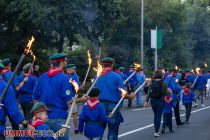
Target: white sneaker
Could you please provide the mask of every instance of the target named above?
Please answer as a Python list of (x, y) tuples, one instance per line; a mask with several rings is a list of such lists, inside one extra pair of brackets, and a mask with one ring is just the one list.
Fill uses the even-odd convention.
[(200, 105), (203, 107), (205, 107), (205, 104)]
[(179, 108), (181, 108), (181, 110), (185, 110), (185, 107), (183, 105)]
[(198, 103), (196, 103), (195, 102), (194, 107), (197, 107), (198, 105)]
[(155, 137), (160, 137), (160, 134), (159, 133), (155, 133), (154, 136)]

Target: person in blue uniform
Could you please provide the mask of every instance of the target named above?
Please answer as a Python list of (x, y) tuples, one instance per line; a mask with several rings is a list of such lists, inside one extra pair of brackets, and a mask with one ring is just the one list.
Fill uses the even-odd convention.
[(56, 137), (53, 137), (54, 133), (50, 131), (49, 125), (48, 127), (46, 123), (46, 122), (48, 118), (47, 111), (47, 107), (44, 103), (40, 102), (37, 103), (32, 107), (31, 112), (30, 112), (33, 117), (32, 121), (32, 125), (35, 129), (37, 132), (37, 134), (42, 131), (42, 132), (46, 134), (42, 136), (35, 136), (35, 140), (55, 140)]
[[(113, 109), (116, 105), (120, 99), (122, 95), (122, 92), (118, 89), (121, 88), (125, 90), (125, 86), (121, 77), (113, 71), (114, 58), (107, 57), (102, 60), (103, 66), (103, 71), (101, 75), (96, 83), (95, 87), (99, 88), (100, 92), (99, 99), (100, 102), (104, 104), (107, 117), (109, 114)], [(108, 125), (108, 134), (107, 139), (110, 140), (117, 140), (118, 138), (119, 125), (123, 122), (123, 118), (120, 112), (119, 107), (110, 119), (110, 123)], [(133, 93), (129, 95), (126, 95), (125, 98), (134, 99), (134, 95)]]
[[(67, 64), (65, 68), (65, 72), (66, 74), (69, 78), (70, 79), (71, 79), (77, 82), (78, 85), (80, 86), (79, 76), (77, 75), (76, 70), (76, 65), (74, 64)], [(74, 105), (73, 114), (73, 121), (75, 130), (75, 134), (79, 133), (78, 132), (78, 105), (76, 104)]]
[(125, 68), (123, 67), (119, 67), (119, 69), (115, 72), (120, 75), (120, 76), (123, 80), (124, 82), (127, 78), (127, 77), (125, 73), (123, 72), (125, 72)]
[(2, 74), (1, 73), (4, 68), (5, 68), (3, 64), (0, 62), (0, 78), (3, 79)]
[(204, 93), (206, 85), (206, 81), (205, 74), (204, 76), (202, 70), (199, 70), (196, 76), (197, 77), (198, 77), (196, 81), (196, 77), (194, 81), (195, 83), (192, 88), (193, 88), (195, 92), (194, 91), (195, 95), (195, 99), (197, 105), (197, 100), (200, 99), (201, 101), (201, 106), (205, 106), (204, 101)]
[(184, 88), (184, 93), (182, 99), (183, 104), (185, 105), (186, 113), (186, 118), (185, 123), (188, 124), (189, 124), (189, 120), (191, 112), (192, 107), (192, 103), (194, 100), (194, 95), (190, 87), (190, 84), (188, 83), (187, 82)]
[[(28, 124), (26, 120), (24, 120), (24, 118), (22, 114), (20, 112), (18, 108), (18, 105), (15, 96), (13, 88), (10, 86), (4, 98), (3, 97), (3, 102), (2, 102), (4, 106), (0, 108), (0, 139), (3, 140), (5, 139), (4, 132), (5, 129), (6, 131), (6, 117), (9, 116), (12, 120), (12, 122), (16, 125), (22, 124), (25, 128), (31, 128)], [(5, 87), (6, 87), (6, 83), (0, 77), (0, 96), (2, 96), (2, 93)], [(2, 66), (0, 63), (0, 67), (2, 68)]]
[(167, 84), (168, 88), (170, 88), (172, 92), (172, 96), (174, 96), (173, 100), (176, 101), (176, 106), (174, 108), (174, 112), (176, 120), (176, 124), (179, 125), (183, 125), (184, 123), (185, 122), (181, 122), (179, 108), (179, 102), (180, 98), (179, 95), (181, 91), (181, 87), (179, 86), (177, 77), (176, 76), (176, 70), (173, 68), (170, 69), (170, 74), (165, 78), (164, 82)]
[(191, 84), (192, 85), (194, 81), (195, 78), (194, 77), (193, 73), (189, 71), (191, 70), (187, 69), (185, 70), (186, 74), (185, 76), (186, 82), (187, 82)]
[(97, 88), (93, 88), (90, 93), (89, 96), (90, 97), (83, 107), (82, 111), (79, 117), (79, 132), (82, 133), (84, 132), (84, 134), (88, 139), (89, 140), (102, 140), (105, 128), (106, 125), (103, 125), (110, 122), (110, 120), (108, 116), (106, 114), (104, 105), (101, 103), (99, 101), (98, 97), (100, 93), (100, 90)]
[[(137, 80), (137, 76), (135, 73), (129, 80), (126, 84), (128, 84), (128, 88), (129, 86), (128, 90), (129, 94), (135, 91), (136, 88), (138, 83)], [(128, 72), (126, 72), (126, 76), (129, 77), (134, 71), (134, 65), (130, 65), (130, 68)], [(132, 107), (132, 100), (128, 99), (128, 108)]]
[(172, 96), (170, 92), (168, 92), (168, 93), (165, 97), (165, 104), (163, 110), (163, 119), (162, 130), (161, 132), (162, 134), (166, 132), (165, 131), (166, 125), (169, 129), (169, 132), (174, 132), (174, 130), (172, 128), (172, 115), (173, 113), (172, 108), (176, 106), (176, 102), (173, 101)]
[[(146, 78), (145, 74), (144, 73), (144, 69), (140, 69), (139, 72), (137, 72), (136, 76), (137, 74), (137, 87), (136, 88), (140, 86), (145, 82)], [(144, 91), (144, 86), (136, 95), (136, 106), (139, 107), (143, 107), (143, 102), (142, 98)]]
[[(47, 72), (41, 75), (37, 81), (32, 97), (35, 103), (39, 101), (45, 103), (48, 108), (49, 112), (48, 116), (49, 120), (47, 121), (47, 125), (55, 132), (56, 132), (62, 128), (62, 124), (65, 124), (68, 114), (67, 109), (68, 111), (68, 106), (72, 100), (75, 94), (74, 94), (72, 86), (69, 81), (69, 76), (65, 75), (63, 70), (65, 67), (67, 63), (66, 62), (66, 55), (62, 53), (59, 53), (55, 54), (50, 57), (51, 63), (51, 69)], [(59, 140), (68, 140), (69, 138), (69, 132), (68, 130), (64, 137), (59, 137)]]
[(30, 71), (31, 65), (31, 63), (25, 64), (23, 68), (24, 74), (20, 75), (18, 78), (19, 82), (21, 86), (21, 87), (18, 91), (18, 93), (20, 97), (20, 101), (21, 105), (24, 115), (27, 120), (31, 120), (29, 119), (31, 118), (30, 111), (33, 106), (33, 102), (32, 98), (33, 90), (36, 84), (37, 79), (36, 77), (31, 75), (29, 71)]

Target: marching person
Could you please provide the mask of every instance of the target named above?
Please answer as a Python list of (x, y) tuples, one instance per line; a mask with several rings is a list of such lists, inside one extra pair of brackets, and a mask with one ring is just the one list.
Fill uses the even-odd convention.
[(154, 124), (155, 130), (154, 137), (159, 137), (160, 135), (159, 131), (161, 123), (162, 114), (164, 105), (164, 97), (167, 93), (167, 86), (164, 81), (163, 78), (163, 74), (161, 70), (158, 70), (154, 72), (153, 76), (152, 81), (149, 85), (149, 89), (147, 94), (146, 101), (144, 106), (147, 108), (149, 107), (149, 100), (151, 104), (151, 105), (154, 115)]
[(172, 91), (172, 95), (177, 98), (173, 98), (174, 101), (176, 101), (176, 106), (174, 108), (174, 113), (176, 120), (176, 122), (177, 126), (185, 124), (183, 123), (185, 122), (181, 122), (180, 115), (179, 107), (180, 95), (179, 95), (181, 91), (181, 87), (179, 86), (177, 77), (176, 76), (176, 71), (173, 67), (171, 70), (170, 68), (170, 73), (166, 78), (164, 81), (170, 89)]
[(40, 75), (39, 69), (39, 65), (36, 64), (33, 69), (32, 75), (38, 78)]
[(32, 98), (33, 90), (36, 84), (37, 79), (36, 77), (31, 75), (30, 73), (30, 69), (32, 64), (30, 63), (26, 64), (25, 64), (23, 68), (24, 74), (23, 74), (18, 77), (19, 82), (21, 86), (21, 87), (18, 91), (19, 96), (20, 94), (20, 101), (23, 112), (26, 119), (26, 120), (30, 120), (31, 118), (30, 112), (32, 107), (33, 107), (33, 102)]
[(115, 72), (120, 75), (120, 76), (123, 80), (124, 82), (127, 78), (127, 77), (125, 73), (123, 72), (125, 72), (125, 68), (123, 67), (119, 67), (119, 69)]
[[(65, 72), (66, 74), (69, 78), (70, 79), (71, 79), (77, 82), (77, 83), (80, 87), (80, 83), (78, 75), (76, 73), (76, 65), (74, 64), (67, 64), (65, 68)], [(76, 103), (73, 110), (73, 121), (75, 129), (75, 134), (78, 134), (78, 106)]]
[[(125, 89), (125, 86), (121, 77), (113, 71), (113, 65), (115, 61), (113, 58), (107, 57), (102, 60), (103, 66), (103, 71), (101, 75), (96, 83), (95, 87), (99, 88), (100, 92), (99, 99), (100, 102), (104, 104), (107, 117), (109, 115), (116, 105), (120, 99), (122, 95), (122, 93), (123, 92), (119, 91), (119, 88)], [(118, 138), (119, 125), (123, 122), (123, 118), (120, 112), (119, 107), (110, 119), (110, 123), (108, 125), (108, 134), (107, 139), (110, 140), (117, 140)], [(130, 99), (134, 99), (134, 95), (131, 93), (130, 95), (126, 95), (126, 98)]]
[(167, 94), (166, 96), (165, 94), (165, 104), (163, 110), (163, 120), (162, 129), (161, 133), (164, 134), (165, 132), (165, 128), (167, 127), (169, 128), (169, 132), (171, 133), (175, 131), (172, 129), (172, 115), (173, 113), (172, 108), (176, 106), (176, 102), (174, 102), (172, 98), (172, 94), (170, 90), (169, 90)]
[(210, 71), (209, 69), (206, 77), (207, 86), (206, 84), (206, 98), (208, 99), (210, 95)]
[[(93, 88), (90, 93), (89, 96), (90, 97), (83, 107), (82, 111), (79, 118), (79, 132), (82, 133), (83, 133), (84, 130), (84, 134), (88, 139), (89, 140), (102, 140), (102, 139), (106, 125), (106, 123), (109, 123), (110, 121), (109, 117), (106, 114), (104, 105), (101, 103), (99, 101), (98, 97), (100, 93), (100, 90), (97, 88)], [(85, 123), (85, 127), (84, 125)]]
[[(53, 54), (50, 58), (52, 64), (52, 68), (47, 72), (45, 73), (40, 76), (34, 89), (33, 96), (32, 96), (35, 103), (39, 101), (45, 103), (48, 108), (49, 114), (48, 113), (49, 120), (47, 121), (47, 125), (55, 132), (56, 132), (62, 128), (62, 124), (65, 124), (68, 114), (67, 109), (68, 111), (68, 106), (72, 101), (73, 96), (74, 98), (74, 93), (72, 87), (72, 86), (69, 81), (69, 76), (65, 75), (63, 70), (66, 65), (66, 55), (62, 53)], [(59, 137), (59, 140), (68, 140), (69, 138), (69, 131), (67, 131), (64, 137)]]
[[(137, 75), (135, 74), (127, 81), (129, 82), (125, 84), (128, 84), (128, 90), (129, 94), (133, 92), (134, 92), (134, 91), (137, 86)], [(130, 68), (128, 72), (126, 72), (127, 77), (129, 77), (135, 70), (134, 69), (134, 65), (130, 65)], [(132, 107), (132, 100), (130, 99), (128, 99), (128, 108)]]
[[(137, 74), (137, 83), (138, 83), (136, 88), (140, 86), (145, 82), (146, 78), (145, 74), (144, 73), (144, 69), (140, 69), (140, 70), (141, 71), (137, 72), (136, 76)], [(144, 88), (142, 88), (136, 95), (136, 106), (139, 107), (143, 107), (142, 98), (144, 92)]]
[(191, 112), (192, 107), (192, 103), (194, 100), (194, 95), (191, 89), (190, 88), (190, 84), (188, 83), (187, 82), (184, 88), (184, 93), (182, 99), (183, 104), (185, 105), (186, 113), (186, 118), (185, 123), (188, 124), (189, 124), (189, 119)]
[[(25, 121), (23, 115), (21, 114), (18, 108), (18, 105), (15, 96), (13, 88), (10, 85), (9, 89), (6, 94), (4, 98), (3, 97), (3, 102), (2, 102), (4, 106), (0, 108), (0, 138), (1, 140), (5, 140), (4, 131), (5, 129), (6, 131), (6, 117), (9, 116), (14, 124), (17, 125), (22, 124), (23, 126), (23, 127), (32, 129), (34, 128), (29, 125), (28, 124), (26, 120)], [(6, 83), (0, 77), (0, 97), (3, 91), (6, 86)], [(4, 67), (1, 63), (0, 66), (1, 70)]]

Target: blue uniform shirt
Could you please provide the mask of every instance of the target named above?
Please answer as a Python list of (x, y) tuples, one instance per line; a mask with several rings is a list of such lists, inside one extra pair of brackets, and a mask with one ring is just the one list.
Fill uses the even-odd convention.
[(121, 91), (118, 89), (121, 88), (125, 89), (125, 86), (124, 86), (122, 78), (117, 74), (116, 73), (112, 71), (113, 72), (110, 72), (103, 76), (100, 76), (97, 82), (96, 83), (95, 87), (99, 88), (101, 93), (100, 92), (99, 99), (101, 101), (105, 101), (118, 102), (120, 100), (121, 96)]
[[(0, 120), (2, 123), (6, 123), (6, 118), (8, 114), (12, 119), (15, 124), (18, 124), (24, 120), (24, 118), (22, 114), (20, 112), (18, 108), (18, 107), (15, 97), (14, 91), (12, 87), (10, 87), (7, 92), (3, 100), (3, 102), (4, 106), (0, 109)], [(2, 93), (4, 88), (5, 88), (6, 84), (3, 80), (0, 80), (0, 97)], [(4, 133), (5, 128), (6, 130), (6, 126), (4, 125), (0, 125), (0, 135), (3, 135)]]
[(194, 100), (194, 95), (193, 91), (190, 91), (190, 93), (186, 95), (184, 94), (183, 93), (182, 101), (184, 105), (188, 103), (192, 103)]
[(142, 85), (145, 81), (146, 80), (146, 76), (143, 74), (137, 74), (137, 81), (138, 85)]
[(175, 103), (172, 99), (168, 104), (166, 101), (163, 109), (163, 113), (173, 114), (172, 113), (172, 108), (176, 106), (176, 101)]
[[(4, 74), (2, 74), (2, 76), (5, 82), (8, 82), (13, 73), (14, 72), (9, 71)], [(13, 80), (11, 84), (14, 89), (18, 86), (19, 86), (19, 83), (18, 78), (16, 75), (15, 78)]]
[[(137, 81), (137, 74), (134, 74), (128, 81), (129, 84), (134, 87), (137, 86), (138, 82)], [(127, 72), (126, 73), (127, 77), (128, 77), (135, 71), (129, 71)]]
[(193, 83), (195, 79), (195, 76), (191, 74), (187, 73), (189, 74), (186, 74), (186, 81), (190, 83), (190, 84), (194, 84)]
[[(37, 78), (35, 76), (29, 75), (28, 77), (28, 81), (25, 82), (23, 87), (18, 91), (18, 93), (20, 96), (20, 102), (23, 103), (31, 103), (33, 101), (32, 98), (33, 90), (36, 84)], [(22, 82), (23, 81), (25, 77), (24, 74), (18, 77), (19, 82)]]
[(204, 90), (206, 85), (206, 79), (205, 75), (198, 75), (198, 78), (196, 82), (195, 81), (195, 85), (194, 88), (200, 90)]
[[(104, 133), (105, 125), (103, 124), (108, 123), (109, 123), (110, 120), (109, 119), (106, 115), (105, 108), (103, 104), (101, 103), (99, 103), (96, 107), (95, 109), (91, 110), (86, 104), (84, 105), (81, 113), (79, 119), (79, 132), (83, 132), (84, 129), (84, 135), (89, 138), (100, 137), (102, 137)], [(85, 123), (85, 128), (84, 126)]]
[(48, 107), (49, 112), (48, 114), (49, 118), (61, 118), (66, 119), (68, 115), (67, 110), (68, 109), (67, 102), (71, 100), (74, 95), (74, 94), (72, 90), (72, 86), (69, 82), (69, 78), (63, 73), (59, 73), (53, 76), (50, 76), (46, 73), (45, 73), (40, 76), (34, 89), (33, 96), (33, 100), (39, 100), (40, 102), (44, 102)]

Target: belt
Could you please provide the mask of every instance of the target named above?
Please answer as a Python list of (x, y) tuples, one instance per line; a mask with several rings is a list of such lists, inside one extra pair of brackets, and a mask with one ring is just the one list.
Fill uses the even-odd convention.
[(117, 104), (119, 102), (115, 102), (106, 100), (101, 100), (103, 101), (99, 101), (105, 104)]
[(5, 121), (0, 121), (0, 125), (5, 125)]

